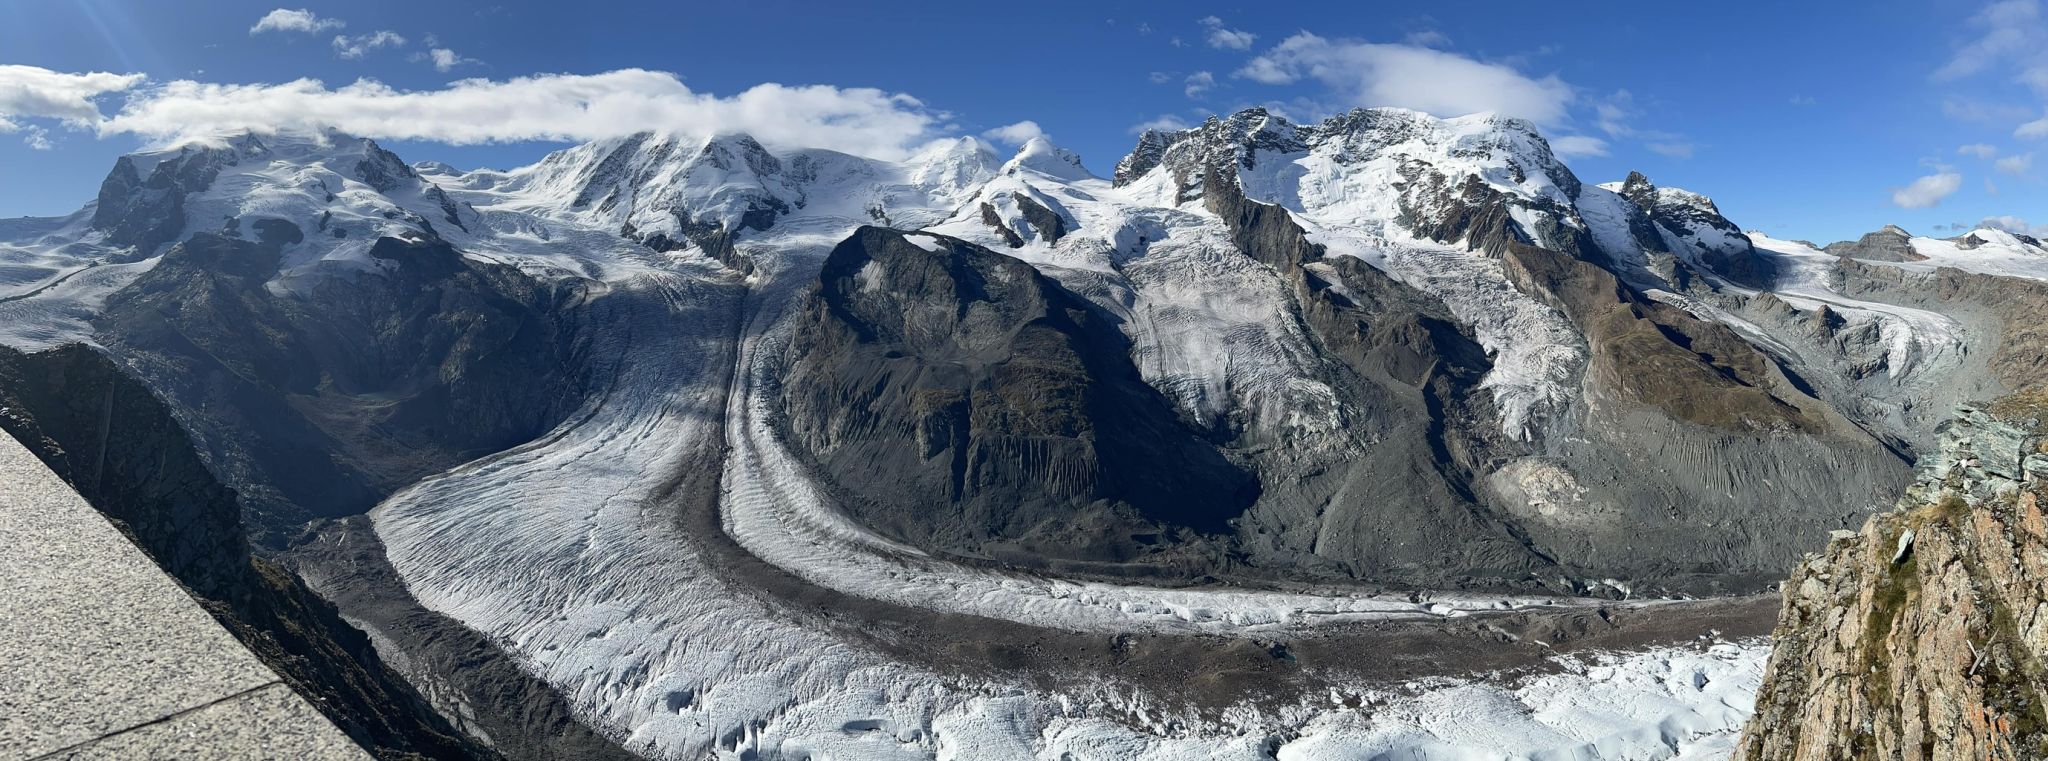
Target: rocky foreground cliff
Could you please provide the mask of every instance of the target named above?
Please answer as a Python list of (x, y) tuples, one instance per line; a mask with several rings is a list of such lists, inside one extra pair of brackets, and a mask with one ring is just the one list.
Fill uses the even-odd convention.
[(1918, 477), (1894, 511), (1873, 517), (1859, 533), (1841, 532), (1788, 581), (1774, 651), (1737, 759), (2048, 759), (2048, 671), (2048, 521), (2042, 503), (2048, 499), (2048, 391), (2039, 389), (1991, 404), (1966, 406), (1940, 431), (1941, 452), (1923, 463)]

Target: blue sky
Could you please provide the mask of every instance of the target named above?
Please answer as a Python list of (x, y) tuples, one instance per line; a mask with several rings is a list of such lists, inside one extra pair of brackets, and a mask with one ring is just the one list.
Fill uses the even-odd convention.
[[(286, 2), (291, 13), (256, 31), (278, 1), (189, 3), (99, 0), (0, 0), (0, 184), (0, 216), (65, 214), (91, 197), (114, 157), (200, 121), (346, 119), (411, 160), (438, 159), (463, 167), (521, 165), (566, 142), (533, 136), (582, 137), (639, 120), (732, 126), (861, 152), (890, 154), (939, 135), (984, 133), (1028, 120), (1104, 175), (1131, 146), (1138, 125), (1184, 123), (1258, 104), (1304, 119), (1355, 106), (1402, 105), (1440, 112), (1489, 107), (1536, 118), (1556, 143), (1576, 148), (1569, 163), (1585, 181), (1617, 180), (1635, 168), (1661, 183), (1707, 193), (1740, 225), (1826, 243), (1895, 222), (1925, 235), (1993, 216), (2048, 226), (2048, 121), (2034, 126), (2048, 100), (2048, 13), (2039, 0), (1879, 0), (1857, 3), (1582, 3), (1428, 2), (1331, 3), (1035, 2), (976, 7), (957, 3), (639, 2), (606, 3)], [(574, 119), (555, 103), (597, 91), (610, 105)], [(487, 79), (454, 93), (451, 81)]]

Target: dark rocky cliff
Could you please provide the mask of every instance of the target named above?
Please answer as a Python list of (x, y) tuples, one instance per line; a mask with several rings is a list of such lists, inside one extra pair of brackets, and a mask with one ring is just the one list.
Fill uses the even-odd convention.
[(469, 459), (527, 441), (548, 430), (579, 403), (581, 390), (573, 331), (562, 315), (579, 294), (543, 286), (508, 267), (471, 262), (438, 238), (380, 238), (368, 251), (377, 269), (324, 273), (296, 290), (273, 287), (283, 247), (300, 231), (284, 220), (258, 220), (265, 237), (257, 242), (202, 233), (172, 247), (153, 270), (110, 298), (96, 325), (99, 341), (181, 410), (208, 411), (185, 420), (212, 466), (241, 491), (259, 540), (273, 546), (308, 518), (360, 514), (395, 489)]
[(790, 349), (783, 396), (790, 437), (816, 462), (854, 516), (897, 538), (977, 557), (1030, 562), (1160, 561), (1150, 556), (1164, 533), (1220, 534), (1257, 496), (1259, 483), (1184, 423), (1132, 367), (1126, 340), (1105, 315), (1020, 261), (953, 238), (866, 227), (833, 249)]

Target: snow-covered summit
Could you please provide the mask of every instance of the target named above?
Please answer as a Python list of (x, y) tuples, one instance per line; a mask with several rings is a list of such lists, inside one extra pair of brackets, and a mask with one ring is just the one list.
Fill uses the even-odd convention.
[(1014, 157), (1004, 164), (1001, 170), (1006, 175), (1026, 170), (1041, 173), (1054, 178), (1071, 181), (1094, 178), (1082, 164), (1079, 156), (1071, 151), (1057, 146), (1042, 136), (1034, 136), (1024, 143)]
[(325, 239), (309, 245), (315, 248), (348, 248), (351, 233), (358, 238), (403, 232), (432, 232), (436, 224), (465, 228), (464, 210), (397, 156), (371, 140), (330, 130), (297, 132), (243, 133), (186, 142), (176, 147), (127, 155), (118, 160), (101, 187), (91, 224), (107, 245), (131, 248), (133, 258), (146, 258), (162, 246), (193, 232), (218, 230), (236, 236), (245, 222), (269, 217), (294, 223), (316, 219), (316, 227), (301, 234)]
[(618, 232), (658, 250), (701, 246), (714, 239), (768, 231), (786, 217), (830, 217), (911, 227), (929, 223), (996, 174), (995, 160), (986, 146), (971, 138), (938, 142), (904, 162), (890, 162), (819, 149), (772, 151), (748, 135), (733, 133), (706, 137), (646, 132), (563, 149), (528, 167), (493, 176), (477, 175), (461, 184), (502, 195), (504, 208), (575, 220)]
[(936, 194), (951, 198), (963, 197), (1000, 171), (999, 159), (993, 150), (985, 143), (973, 137), (962, 137), (954, 139), (937, 141), (928, 145), (908, 161), (911, 168), (909, 179), (912, 185), (929, 189)]
[[(1235, 180), (1250, 199), (1276, 204), (1323, 224), (1344, 226), (1382, 243), (1419, 240), (1492, 249), (1511, 241), (1577, 249), (1573, 231), (1584, 229), (1573, 210), (1582, 183), (1556, 157), (1536, 127), (1525, 120), (1482, 114), (1447, 119), (1395, 108), (1358, 109), (1309, 125), (1298, 125), (1265, 109), (1253, 107), (1187, 130), (1145, 133), (1133, 153), (1118, 165), (1117, 184), (1165, 205), (1177, 204), (1210, 175)], [(1466, 213), (1475, 206), (1489, 210), (1478, 214)]]

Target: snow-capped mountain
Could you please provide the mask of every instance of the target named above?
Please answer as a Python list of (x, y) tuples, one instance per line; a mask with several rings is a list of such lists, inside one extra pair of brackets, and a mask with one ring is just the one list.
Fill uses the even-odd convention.
[[(1995, 229), (1939, 240), (1889, 230), (1826, 248), (1744, 232), (1704, 196), (1632, 176), (1604, 185), (1578, 179), (1527, 121), (1367, 108), (1306, 125), (1254, 108), (1180, 131), (1144, 133), (1107, 179), (1042, 137), (1005, 158), (974, 138), (939, 141), (901, 162), (763, 144), (746, 135), (644, 133), (577, 146), (510, 172), (407, 163), (372, 142), (334, 133), (243, 135), (122, 158), (88, 207), (64, 219), (0, 221), (0, 342), (25, 350), (89, 341), (163, 397), (249, 512), (258, 537), (346, 600), (372, 582), (333, 566), (326, 531), (379, 545), (405, 596), (480, 633), (607, 735), (650, 757), (922, 757), (997, 746), (1023, 757), (1114, 746), (1122, 756), (1256, 758), (1345, 747), (1399, 751), (1601, 752), (1631, 758), (1724, 742), (1741, 718), (1723, 699), (1755, 682), (1756, 646), (1639, 655), (1511, 689), (1463, 682), (1407, 695), (1340, 654), (1380, 647), (1385, 627), (1436, 627), (1474, 638), (1501, 626), (1502, 668), (1544, 662), (1554, 626), (1639, 626), (1636, 611), (1720, 611), (1620, 597), (1757, 591), (1827, 536), (1889, 500), (1949, 405), (2043, 380), (2048, 248)], [(427, 640), (370, 605), (352, 612), (429, 682)], [(1230, 689), (1157, 676), (1192, 651), (1238, 671)], [(1403, 718), (1469, 703), (1493, 734)], [(437, 707), (456, 716), (484, 698), (439, 687)], [(1606, 725), (1574, 718), (1620, 705), (1652, 706)]]

